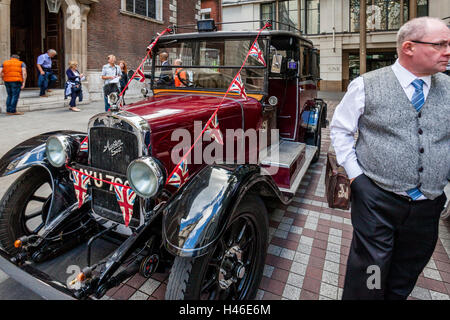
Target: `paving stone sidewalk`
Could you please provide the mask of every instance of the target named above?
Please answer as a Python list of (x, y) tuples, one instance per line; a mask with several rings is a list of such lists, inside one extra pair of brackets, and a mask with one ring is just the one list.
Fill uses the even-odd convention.
[[(257, 296), (259, 300), (277, 300), (281, 299), (298, 300), (332, 300), (341, 299), (347, 260), (352, 236), (352, 228), (349, 211), (328, 208), (325, 197), (324, 177), (325, 173), (326, 153), (330, 146), (329, 127), (322, 131), (321, 155), (318, 162), (309, 168), (293, 201), (289, 206), (279, 205), (270, 209), (270, 243), (264, 269), (264, 275)], [(439, 239), (431, 260), (420, 276), (409, 299), (432, 300), (449, 300), (450, 292), (450, 222), (440, 221)], [(155, 300), (164, 298), (169, 273), (162, 274), (158, 273), (148, 280), (137, 274), (117, 288), (110, 290), (103, 299)], [(328, 101), (328, 120), (330, 121), (338, 101)]]

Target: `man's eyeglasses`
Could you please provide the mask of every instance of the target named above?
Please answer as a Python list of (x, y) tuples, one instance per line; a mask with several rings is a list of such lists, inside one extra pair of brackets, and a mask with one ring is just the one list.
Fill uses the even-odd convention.
[(411, 42), (423, 44), (428, 44), (433, 45), (434, 48), (440, 51), (444, 51), (446, 50), (449, 45), (450, 47), (450, 41), (442, 41), (437, 43), (431, 42), (426, 42), (414, 40), (410, 40)]

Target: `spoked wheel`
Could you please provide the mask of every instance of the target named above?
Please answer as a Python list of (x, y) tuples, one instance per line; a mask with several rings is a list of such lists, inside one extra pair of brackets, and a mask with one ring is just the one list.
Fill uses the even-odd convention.
[(266, 255), (268, 239), (268, 223), (267, 212), (264, 204), (260, 198), (255, 196), (247, 196), (238, 207), (236, 213), (222, 235), (214, 250), (204, 256), (194, 259), (177, 257), (172, 268), (166, 292), (166, 300), (245, 300), (254, 298), (262, 277), (264, 263)]
[(18, 250), (14, 246), (14, 241), (24, 235), (42, 234), (44, 227), (51, 201), (52, 189), (49, 175), (43, 168), (37, 167), (32, 167), (18, 178), (9, 188), (2, 199), (0, 205), (0, 243), (9, 253), (14, 253)]

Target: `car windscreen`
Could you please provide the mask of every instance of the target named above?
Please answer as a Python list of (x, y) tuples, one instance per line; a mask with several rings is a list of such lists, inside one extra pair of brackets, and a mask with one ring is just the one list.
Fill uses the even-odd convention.
[[(155, 58), (154, 79), (153, 88), (179, 88), (208, 89), (220, 91), (226, 90), (241, 67), (254, 40), (249, 38), (236, 40), (232, 39), (185, 40), (171, 41), (159, 44), (157, 50)], [(253, 56), (249, 56), (245, 65), (241, 72), (241, 76), (247, 92), (264, 92), (265, 66)], [(257, 41), (261, 50), (265, 54), (266, 40), (262, 39)]]

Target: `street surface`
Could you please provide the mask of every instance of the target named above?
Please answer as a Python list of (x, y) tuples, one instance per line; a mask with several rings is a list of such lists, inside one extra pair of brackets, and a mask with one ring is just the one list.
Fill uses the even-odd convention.
[[(330, 145), (329, 128), (325, 128), (322, 134), (321, 156), (318, 162), (309, 168), (293, 201), (289, 206), (276, 205), (272, 208), (268, 208), (270, 213), (270, 242), (263, 277), (256, 299), (279, 299), (304, 300), (329, 299), (333, 300), (341, 298), (347, 258), (352, 235), (352, 229), (349, 211), (328, 208), (324, 194), (325, 190), (324, 183), (326, 152)], [(12, 116), (0, 115), (0, 156), (22, 141), (35, 135), (45, 132), (64, 129), (86, 131), (88, 119), (95, 114), (104, 111), (103, 101), (81, 106), (82, 112), (76, 113), (64, 109), (33, 112), (27, 113), (23, 116)], [(441, 221), (437, 246), (431, 260), (419, 278), (415, 288), (409, 299), (440, 300), (449, 300), (450, 292), (450, 223)], [(119, 287), (109, 291), (103, 299), (163, 299), (169, 273), (157, 273), (149, 280), (137, 275), (128, 280)], [(54, 261), (43, 264), (42, 269), (64, 283), (70, 274), (66, 273), (68, 265), (84, 266), (86, 262), (85, 247), (81, 246)], [(37, 295), (20, 285), (0, 271), (0, 299), (41, 299)], [(339, 96), (332, 94), (325, 96), (328, 103), (328, 118), (330, 122)], [(99, 242), (92, 249), (98, 259), (108, 253), (108, 244)], [(1, 197), (9, 186), (21, 173), (9, 177), (1, 178), (0, 189)]]

